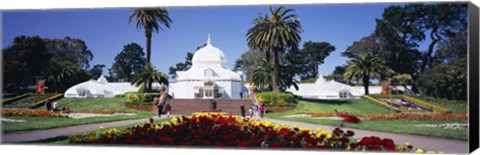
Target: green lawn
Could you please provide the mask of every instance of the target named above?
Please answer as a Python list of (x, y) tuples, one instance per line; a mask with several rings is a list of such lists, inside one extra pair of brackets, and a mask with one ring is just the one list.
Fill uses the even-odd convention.
[[(87, 98), (83, 99), (75, 98), (64, 98), (58, 101), (59, 108), (60, 107), (64, 107), (68, 108), (73, 112), (84, 112), (105, 111), (114, 111), (119, 112), (136, 113), (140, 111), (138, 110), (132, 109), (124, 107), (123, 103), (127, 102), (125, 98)], [(40, 107), (36, 109), (45, 109), (45, 107)]]
[[(133, 116), (120, 116), (98, 117), (84, 118), (80, 119), (76, 119), (57, 117), (22, 117), (18, 116), (12, 117), (6, 117), (4, 118), (26, 120), (26, 122), (7, 123), (3, 122), (2, 125), (2, 129), (4, 133), (7, 133), (19, 131), (46, 129), (61, 127), (96, 123), (117, 121), (124, 120), (146, 118), (153, 115), (153, 113), (148, 111), (143, 111), (124, 107), (123, 103), (125, 102), (125, 99), (117, 98), (97, 98), (79, 99), (66, 98), (58, 100), (59, 107), (65, 107), (69, 108), (73, 112), (84, 112), (107, 111), (124, 112), (129, 113), (133, 113), (138, 114)], [(44, 110), (44, 107), (40, 107), (36, 109)]]
[(387, 113), (391, 113), (392, 111), (368, 100), (362, 99), (346, 99), (344, 100), (300, 100), (299, 103), (295, 109), (288, 111), (284, 113), (278, 113), (282, 115), (287, 114), (291, 114), (299, 112), (334, 112), (336, 108), (338, 112), (347, 112), (351, 114), (370, 114)]
[(439, 128), (416, 127), (413, 125), (428, 124), (457, 123), (468, 123), (468, 120), (430, 121), (432, 120), (363, 120), (360, 124), (343, 123), (337, 120), (324, 120), (305, 118), (288, 118), (283, 116), (285, 116), (297, 113), (312, 112), (333, 112), (334, 109), (347, 112), (351, 114), (359, 114), (382, 113), (390, 113), (390, 111), (374, 103), (361, 99), (348, 99), (350, 100), (334, 101), (324, 101), (326, 100), (309, 101), (303, 100), (299, 101), (297, 108), (288, 111), (266, 114), (266, 117), (277, 119), (295, 121), (326, 125), (361, 129), (394, 133), (399, 133), (408, 134), (429, 136), (467, 140), (468, 138), (468, 130), (445, 129)]
[[(46, 144), (64, 145), (68, 145), (66, 144), (72, 145), (68, 143), (68, 136), (70, 135), (64, 135), (62, 136), (56, 137), (42, 140), (30, 142), (25, 142), (28, 143), (39, 143), (43, 144), (48, 143)], [(116, 127), (112, 127), (119, 130), (123, 130), (128, 127), (134, 127), (132, 126), (138, 125), (142, 126), (147, 122), (142, 122), (144, 123), (138, 123), (124, 126)], [(158, 124), (165, 121), (169, 121), (172, 119), (170, 118), (164, 118), (162, 119), (156, 120), (155, 119), (154, 124)], [(113, 128), (106, 128), (103, 130), (107, 131)], [(97, 130), (96, 133), (99, 134), (100, 132), (100, 130)]]

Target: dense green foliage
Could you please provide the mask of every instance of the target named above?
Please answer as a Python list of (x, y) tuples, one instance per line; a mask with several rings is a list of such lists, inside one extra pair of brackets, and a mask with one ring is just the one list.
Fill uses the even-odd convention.
[[(352, 43), (342, 55), (352, 59), (358, 58), (363, 53), (370, 53), (385, 60), (385, 66), (389, 67), (398, 75), (410, 75), (410, 80), (408, 84), (412, 85), (412, 91), (418, 93), (440, 98), (463, 100), (466, 99), (467, 84), (466, 79), (466, 60), (467, 46), (466, 41), (467, 35), (466, 31), (467, 25), (467, 7), (466, 3), (444, 3), (426, 4), (416, 3), (418, 4), (394, 5), (386, 8), (383, 13), (381, 18), (376, 19), (376, 26), (375, 30), (372, 34)], [(419, 49), (419, 44), (426, 41), (428, 39), (428, 46), (426, 50)], [(395, 83), (404, 87), (404, 83)]]
[(88, 73), (89, 63), (92, 59), (93, 55), (83, 40), (74, 38), (66, 37), (62, 39), (53, 39), (41, 38), (38, 36), (18, 36), (13, 40), (13, 44), (3, 50), (4, 58), (4, 73), (5, 77), (3, 79), (5, 84), (4, 89), (7, 93), (16, 93), (28, 91), (28, 86), (36, 85), (37, 80), (46, 80), (44, 84), (50, 88), (45, 91), (52, 92), (62, 92), (75, 84), (86, 81), (91, 78), (91, 74)]
[(129, 44), (124, 46), (121, 52), (116, 55), (114, 59), (114, 62), (109, 70), (110, 75), (108, 80), (111, 81), (116, 81), (120, 82), (131, 81), (136, 74), (145, 67), (145, 59), (143, 49), (141, 46), (135, 43), (131, 43)]
[[(254, 21), (254, 26), (248, 30), (247, 35), (247, 43), (250, 48), (253, 49), (269, 53), (272, 52), (274, 55), (273, 76), (272, 79), (273, 80), (272, 85), (273, 91), (278, 92), (280, 91), (280, 54), (284, 52), (289, 49), (296, 49), (301, 39), (299, 34), (303, 31), (299, 21), (297, 20), (298, 16), (294, 14), (288, 14), (295, 10), (286, 8), (283, 6), (275, 8), (270, 7), (270, 16), (267, 15), (258, 17)], [(268, 55), (266, 62), (270, 62)]]
[(362, 81), (363, 86), (364, 84), (365, 94), (368, 95), (369, 93), (369, 89), (370, 81), (371, 79), (386, 80), (384, 79), (393, 73), (393, 71), (392, 70), (384, 65), (386, 63), (382, 59), (370, 53), (362, 53), (359, 58), (354, 58), (349, 61), (348, 62), (344, 77), (347, 80), (351, 83), (350, 81), (357, 80)]
[(136, 74), (134, 78), (131, 80), (131, 84), (137, 86), (143, 85), (146, 92), (150, 92), (154, 91), (152, 87), (153, 82), (154, 83), (157, 83), (163, 86), (168, 86), (169, 84), (168, 79), (168, 75), (165, 74), (157, 71), (154, 67), (151, 66), (151, 64), (147, 64), (144, 69), (140, 70), (140, 72)]
[(297, 102), (292, 94), (288, 93), (269, 92), (261, 92), (263, 93), (258, 93), (257, 96), (259, 100), (264, 102), (264, 104), (269, 105), (279, 105), (296, 103)]
[(146, 104), (151, 104), (154, 100), (154, 99), (159, 97), (159, 93), (158, 92), (146, 93), (128, 92), (124, 95), (128, 102), (127, 103), (137, 104), (148, 103)]

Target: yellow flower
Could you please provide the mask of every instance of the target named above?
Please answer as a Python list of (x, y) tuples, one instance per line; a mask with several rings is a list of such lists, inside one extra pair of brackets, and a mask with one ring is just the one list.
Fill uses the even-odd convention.
[(406, 141), (405, 146), (411, 146), (411, 145), (408, 141), (407, 143)]
[(100, 130), (104, 130), (104, 126), (100, 126), (99, 128)]
[(422, 153), (425, 152), (421, 149), (417, 149), (416, 148), (415, 153)]
[(326, 137), (327, 139), (331, 139), (333, 135), (331, 134), (333, 133), (328, 133)]

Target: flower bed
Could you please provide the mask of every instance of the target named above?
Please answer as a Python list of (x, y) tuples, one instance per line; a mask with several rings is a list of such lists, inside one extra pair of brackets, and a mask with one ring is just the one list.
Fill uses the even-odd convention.
[(175, 117), (170, 121), (159, 124), (153, 124), (153, 119), (142, 126), (137, 125), (133, 127), (128, 127), (121, 131), (114, 128), (106, 131), (101, 127), (99, 133), (91, 132), (81, 135), (69, 136), (69, 143), (94, 144), (129, 144), (154, 145), (204, 146), (229, 147), (247, 147), (270, 148), (306, 148), (348, 150), (362, 150), (409, 151), (407, 147), (399, 146), (397, 147), (392, 140), (388, 139), (378, 140), (371, 137), (367, 137), (356, 143), (350, 143), (350, 139), (354, 134), (353, 130), (344, 131), (337, 127), (334, 131), (323, 130), (319, 128), (315, 131), (311, 131), (309, 128), (303, 128), (274, 124), (269, 122), (233, 116), (226, 116), (220, 113), (199, 112), (189, 116), (183, 116)]
[(17, 116), (34, 117), (64, 117), (58, 112), (49, 111), (43, 110), (18, 110), (14, 109), (16, 110), (2, 110), (1, 112), (3, 117), (8, 116)]
[[(395, 120), (399, 119), (410, 120), (456, 120), (454, 119), (462, 120), (466, 120), (470, 117), (469, 116), (468, 114), (410, 114), (400, 113), (397, 113), (393, 114), (357, 114), (353, 115), (363, 119), (376, 120)], [(312, 117), (332, 117), (337, 115), (333, 113), (323, 113), (307, 112), (305, 113), (299, 113), (297, 114), (302, 114), (309, 115)]]
[(466, 120), (469, 118), (468, 114), (366, 114), (361, 116), (359, 117), (361, 117), (369, 119), (391, 120), (401, 119), (412, 120), (452, 120), (457, 119), (462, 120)]

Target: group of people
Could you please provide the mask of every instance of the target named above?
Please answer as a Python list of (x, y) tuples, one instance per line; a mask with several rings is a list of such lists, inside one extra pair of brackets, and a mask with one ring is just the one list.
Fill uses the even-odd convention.
[(56, 111), (54, 112), (60, 111), (58, 107), (58, 101), (56, 100), (52, 100), (54, 101), (47, 100), (45, 103), (46, 110), (49, 111)]
[[(259, 101), (257, 97), (257, 92), (255, 88), (253, 88), (251, 94), (251, 98), (253, 104), (254, 105), (249, 108), (249, 114), (250, 118), (263, 118), (264, 115), (266, 111), (265, 107), (263, 102)], [(246, 112), (244, 104), (243, 104), (240, 106), (241, 112), (242, 117), (246, 117)]]
[(70, 113), (70, 109), (63, 107), (60, 109), (58, 104), (58, 100), (55, 100), (51, 101), (50, 99), (45, 102), (45, 107), (47, 111), (61, 112), (59, 111), (66, 113)]

